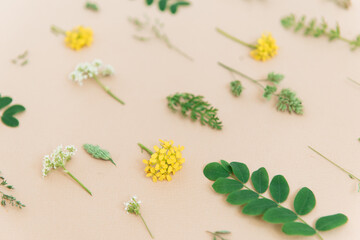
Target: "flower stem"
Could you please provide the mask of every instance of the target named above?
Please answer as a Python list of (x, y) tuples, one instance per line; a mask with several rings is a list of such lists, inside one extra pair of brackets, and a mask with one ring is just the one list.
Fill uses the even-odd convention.
[(95, 76), (93, 77), (96, 82), (112, 97), (120, 103), (124, 105), (125, 103), (112, 93), (111, 90), (100, 81), (97, 76)]
[(66, 173), (71, 177), (85, 190), (92, 196), (92, 194), (89, 189), (84, 186), (77, 178), (73, 175), (63, 166), (62, 168), (63, 168), (65, 173)]
[(224, 36), (230, 39), (243, 45), (252, 49), (256, 49), (256, 46), (251, 44), (249, 44), (229, 34), (219, 28), (215, 28), (217, 29), (215, 30)]
[(264, 87), (259, 81), (252, 78), (232, 68), (220, 62), (218, 62), (219, 65), (224, 68), (231, 72), (241, 76), (246, 79), (247, 79), (261, 87), (263, 90), (264, 88)]
[(152, 239), (154, 239), (153, 235), (152, 234), (145, 221), (141, 214), (139, 214), (139, 215), (143, 222), (146, 227), (146, 228)]
[(54, 25), (51, 26), (51, 31), (55, 34), (57, 35), (58, 34), (66, 35), (66, 31), (65, 31), (62, 29)]
[(140, 143), (138, 143), (138, 145), (141, 149), (146, 151), (149, 155), (152, 155), (153, 153), (151, 150), (142, 144)]

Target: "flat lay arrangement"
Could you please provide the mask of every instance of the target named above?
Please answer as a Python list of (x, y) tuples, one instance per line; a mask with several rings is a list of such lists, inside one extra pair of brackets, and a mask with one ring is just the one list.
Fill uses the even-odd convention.
[(0, 196), (0, 223), (3, 227), (2, 238), (15, 240), (112, 239), (153, 239), (166, 240), (201, 239), (220, 240), (243, 239), (326, 239), (359, 240), (358, 225), (360, 218), (360, 162), (360, 113), (355, 106), (360, 100), (360, 72), (358, 66), (360, 35), (360, 2), (345, 0), (318, 1), (244, 0), (194, 0), (58, 1), (32, 1), (16, 0), (5, 3), (0, 13), (1, 25), (7, 37), (0, 39), (2, 72), (0, 98), (1, 133)]

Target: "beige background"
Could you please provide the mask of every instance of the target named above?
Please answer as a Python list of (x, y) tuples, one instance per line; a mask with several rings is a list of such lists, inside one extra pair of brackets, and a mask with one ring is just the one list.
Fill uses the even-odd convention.
[[(344, 10), (325, 0), (194, 0), (192, 6), (182, 10), (175, 16), (160, 13), (155, 6), (147, 8), (143, 1), (113, 0), (99, 1), (101, 12), (95, 13), (83, 9), (84, 1), (13, 0), (2, 2), (0, 10), (0, 67), (0, 82), (1, 94), (13, 97), (15, 103), (23, 104), (28, 110), (19, 116), (20, 127), (13, 129), (0, 124), (0, 137), (1, 169), (8, 180), (17, 189), (12, 193), (28, 206), (24, 209), (0, 208), (1, 239), (31, 240), (86, 239), (90, 240), (111, 239), (150, 239), (139, 218), (125, 214), (122, 203), (135, 193), (143, 201), (142, 212), (156, 238), (160, 240), (212, 239), (205, 231), (226, 229), (232, 232), (230, 239), (303, 239), (282, 234), (279, 226), (266, 223), (260, 219), (241, 214), (238, 207), (227, 204), (224, 196), (215, 193), (211, 188), (211, 183), (201, 173), (207, 163), (222, 159), (245, 162), (252, 172), (262, 166), (266, 167), (271, 177), (281, 173), (286, 177), (291, 188), (288, 207), (300, 188), (307, 185), (317, 196), (317, 207), (305, 219), (311, 223), (321, 216), (342, 212), (350, 218), (347, 225), (322, 235), (326, 239), (359, 239), (360, 194), (356, 192), (356, 182), (306, 148), (311, 145), (355, 174), (360, 176), (360, 143), (356, 140), (360, 136), (359, 117), (360, 88), (347, 80), (347, 76), (360, 80), (359, 60), (360, 50), (351, 53), (347, 44), (342, 42), (329, 43), (326, 39), (308, 38), (283, 29), (279, 22), (280, 18), (291, 13), (306, 14), (310, 17), (325, 17), (332, 27), (338, 21), (344, 36), (353, 37), (360, 33), (360, 2), (355, 1), (350, 10)], [(282, 72), (286, 77), (281, 86), (294, 89), (303, 101), (306, 114), (299, 116), (276, 112), (275, 101), (266, 102), (262, 99), (260, 89), (243, 79), (245, 90), (240, 98), (234, 98), (229, 92), (230, 75), (215, 64), (219, 60), (256, 78), (262, 78), (270, 71)], [(172, 182), (154, 183), (144, 176), (142, 159), (148, 156), (137, 147), (137, 141), (149, 146), (157, 144), (159, 138), (174, 140), (176, 144), (184, 145), (186, 162), (182, 171), (176, 174)], [(219, 108), (219, 116), (224, 125), (223, 131), (216, 131), (173, 113), (166, 106), (166, 96), (176, 92), (188, 92), (204, 95), (209, 102)], [(103, 92), (93, 81), (87, 81), (82, 88), (68, 80), (67, 76), (79, 62), (90, 61), (97, 57), (114, 66), (117, 75), (103, 81), (127, 104), (122, 106)], [(145, 43), (135, 41), (132, 37), (135, 29), (126, 21), (129, 16), (141, 16), (145, 15), (162, 20), (171, 41), (196, 59), (192, 63), (156, 41)], [(74, 144), (79, 150), (67, 167), (94, 193), (92, 198), (60, 170), (53, 172), (44, 180), (41, 176), (42, 158), (60, 144)], [(264, 64), (249, 58), (249, 50), (219, 35), (214, 30), (216, 25), (246, 41), (255, 41), (264, 30), (272, 32), (280, 47), (279, 55)], [(80, 24), (92, 27), (95, 34), (94, 45), (77, 53), (66, 48), (61, 37), (54, 36), (49, 30), (51, 23), (69, 29)], [(83, 143), (98, 144), (109, 150), (118, 166), (92, 159), (80, 148)], [(28, 66), (22, 67), (13, 65), (9, 61), (26, 49), (30, 52)]]

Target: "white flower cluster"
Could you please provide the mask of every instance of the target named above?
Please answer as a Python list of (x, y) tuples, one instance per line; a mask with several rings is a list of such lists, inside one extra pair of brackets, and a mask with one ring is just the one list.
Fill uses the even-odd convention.
[(74, 154), (75, 154), (77, 150), (73, 145), (69, 145), (64, 148), (63, 148), (62, 144), (55, 149), (51, 155), (48, 155), (44, 156), (43, 161), (43, 167), (42, 171), (43, 177), (47, 176), (47, 175), (52, 169), (56, 169), (60, 167), (64, 167), (67, 161), (69, 161)]
[(140, 205), (141, 201), (139, 199), (138, 201), (136, 196), (133, 196), (130, 200), (130, 201), (124, 203), (125, 207), (125, 211), (128, 213), (126, 214), (133, 213), (137, 215), (141, 214), (140, 213)]
[(91, 63), (87, 62), (78, 64), (74, 71), (70, 73), (69, 78), (73, 81), (81, 85), (83, 84), (83, 80), (96, 77), (100, 74), (105, 77), (109, 76), (114, 74), (114, 70), (112, 66), (110, 65), (104, 65), (101, 60), (96, 59), (98, 60), (95, 60)]

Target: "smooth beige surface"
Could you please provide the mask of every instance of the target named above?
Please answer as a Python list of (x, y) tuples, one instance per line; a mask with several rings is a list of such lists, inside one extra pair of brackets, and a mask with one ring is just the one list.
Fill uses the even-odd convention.
[[(324, 240), (359, 240), (360, 210), (356, 182), (308, 149), (306, 145), (311, 145), (358, 176), (360, 175), (360, 143), (356, 140), (360, 135), (360, 88), (345, 79), (349, 77), (360, 80), (359, 60), (360, 50), (351, 53), (347, 44), (342, 42), (329, 43), (326, 39), (308, 38), (283, 29), (279, 22), (281, 17), (291, 13), (327, 19), (330, 25), (340, 24), (343, 35), (352, 38), (360, 33), (360, 3), (354, 0), (353, 6), (346, 11), (325, 0), (193, 0), (193, 5), (174, 16), (160, 13), (155, 6), (148, 8), (142, 1), (114, 0), (99, 1), (101, 12), (95, 13), (83, 9), (84, 1), (13, 0), (2, 2), (0, 10), (0, 67), (0, 93), (13, 97), (15, 103), (23, 104), (28, 110), (19, 116), (20, 127), (13, 129), (0, 124), (1, 171), (16, 188), (13, 194), (28, 206), (24, 209), (0, 208), (1, 239), (16, 240), (77, 240), (150, 239), (139, 217), (125, 214), (122, 203), (135, 194), (143, 201), (142, 212), (157, 240), (212, 239), (205, 231), (228, 230), (232, 232), (230, 239), (260, 240), (303, 239), (282, 234), (279, 226), (266, 223), (259, 218), (242, 215), (238, 207), (228, 204), (224, 197), (214, 192), (209, 181), (201, 173), (207, 163), (222, 159), (247, 163), (251, 171), (265, 166), (271, 177), (282, 173), (289, 182), (291, 193), (286, 205), (290, 207), (297, 191), (305, 185), (313, 190), (317, 199), (317, 205), (313, 212), (304, 218), (312, 225), (319, 216), (342, 212), (350, 218), (348, 224), (338, 229), (323, 233)], [(299, 116), (276, 112), (274, 99), (266, 103), (257, 87), (243, 79), (245, 90), (240, 98), (234, 98), (229, 91), (230, 75), (215, 63), (220, 60), (255, 78), (263, 78), (270, 71), (282, 72), (287, 77), (280, 86), (294, 89), (303, 101), (305, 114)], [(158, 143), (158, 138), (171, 139), (184, 146), (186, 162), (182, 170), (175, 175), (172, 182), (154, 183), (144, 176), (142, 159), (148, 156), (137, 147), (137, 141), (150, 147)], [(177, 92), (189, 92), (202, 95), (217, 108), (224, 127), (222, 131), (216, 131), (173, 113), (167, 108), (166, 96)], [(122, 106), (110, 97), (94, 82), (88, 81), (81, 88), (66, 78), (79, 62), (92, 61), (96, 57), (114, 66), (117, 75), (103, 81), (127, 104)], [(126, 21), (129, 16), (140, 17), (144, 14), (162, 20), (172, 42), (193, 57), (196, 61), (190, 62), (158, 41), (142, 43), (133, 39), (134, 28)], [(80, 149), (67, 166), (93, 193), (92, 198), (72, 180), (60, 171), (53, 171), (45, 180), (41, 176), (42, 158), (60, 144), (73, 144)], [(265, 63), (257, 62), (250, 58), (248, 49), (223, 37), (214, 31), (217, 26), (249, 42), (255, 41), (263, 31), (272, 32), (280, 47), (279, 55)], [(92, 27), (94, 31), (94, 45), (75, 53), (64, 46), (62, 37), (55, 37), (49, 30), (51, 23), (68, 30), (80, 24)], [(83, 143), (98, 144), (109, 150), (118, 166), (92, 159), (80, 148)], [(28, 66), (21, 67), (11, 64), (9, 60), (27, 49), (30, 53)]]

